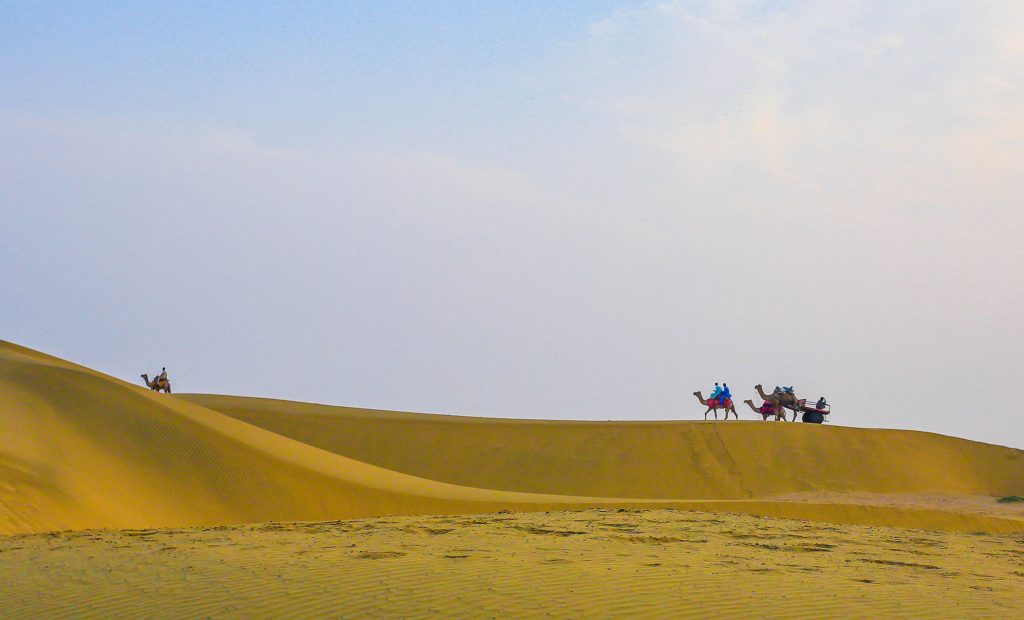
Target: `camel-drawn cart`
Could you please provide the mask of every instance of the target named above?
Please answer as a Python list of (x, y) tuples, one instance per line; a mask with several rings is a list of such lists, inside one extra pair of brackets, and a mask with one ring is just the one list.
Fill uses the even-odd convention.
[(802, 414), (801, 421), (807, 423), (813, 423), (820, 424), (824, 422), (825, 416), (829, 414), (831, 405), (827, 404), (823, 404), (819, 407), (816, 405), (810, 405), (804, 400), (800, 400), (797, 405)]

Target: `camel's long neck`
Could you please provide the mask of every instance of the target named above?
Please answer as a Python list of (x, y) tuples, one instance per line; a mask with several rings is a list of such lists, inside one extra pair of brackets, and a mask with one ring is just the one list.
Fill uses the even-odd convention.
[(763, 400), (767, 400), (768, 398), (763, 389), (759, 384), (756, 388), (759, 395)]
[(705, 398), (702, 396), (702, 392), (699, 391), (694, 394), (702, 405), (707, 406), (707, 402)]
[(748, 404), (749, 407), (754, 411), (760, 414), (760, 410), (756, 407), (754, 406), (753, 402), (749, 400), (745, 400), (744, 403)]

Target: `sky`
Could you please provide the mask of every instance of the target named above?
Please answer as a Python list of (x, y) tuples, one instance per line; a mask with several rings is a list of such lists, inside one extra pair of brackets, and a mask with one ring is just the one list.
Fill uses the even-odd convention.
[(914, 429), (1024, 448), (1024, 416), (1014, 397), (1024, 371), (1024, 5), (1018, 2), (703, 1), (629, 2), (12, 2), (0, 6), (0, 337), (133, 381), (166, 366), (177, 391), (238, 394), (363, 407), (497, 417), (640, 420), (702, 420), (693, 391), (727, 381), (738, 401), (756, 397), (753, 385), (793, 385), (801, 397), (827, 396), (838, 425)]

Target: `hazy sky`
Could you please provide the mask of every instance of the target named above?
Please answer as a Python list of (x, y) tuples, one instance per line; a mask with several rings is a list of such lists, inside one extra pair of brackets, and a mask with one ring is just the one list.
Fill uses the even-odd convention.
[(1024, 412), (1017, 402), (1024, 364), (1024, 3), (926, 2), (373, 2), (190, 3), (3, 2), (0, 10), (0, 337), (131, 380), (166, 365), (179, 391), (246, 394), (337, 404), (473, 415), (597, 419), (696, 419), (704, 411), (690, 394), (724, 379), (739, 399), (754, 397), (753, 384), (793, 384), (804, 397), (828, 396), (838, 425), (921, 429), (1024, 448)]

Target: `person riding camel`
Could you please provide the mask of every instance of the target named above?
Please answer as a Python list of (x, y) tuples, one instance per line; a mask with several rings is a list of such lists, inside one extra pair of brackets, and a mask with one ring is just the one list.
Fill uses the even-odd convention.
[(721, 401), (723, 405), (727, 406), (731, 399), (731, 392), (728, 386), (723, 381), (723, 387), (721, 395)]
[(818, 400), (815, 406), (816, 409), (820, 410), (824, 410), (827, 405), (826, 399), (822, 395)]
[(709, 398), (709, 403), (717, 403), (722, 402), (719, 400), (723, 393), (722, 388), (717, 381), (713, 390)]
[(168, 383), (168, 377), (167, 372), (165, 367), (162, 367), (162, 373), (157, 377), (156, 381), (158, 385), (162, 386), (166, 386)]

